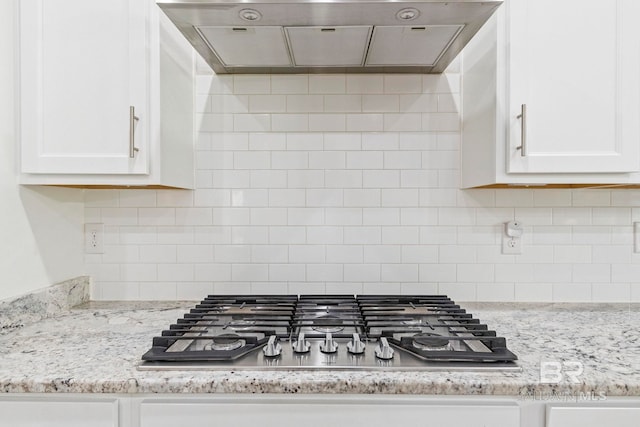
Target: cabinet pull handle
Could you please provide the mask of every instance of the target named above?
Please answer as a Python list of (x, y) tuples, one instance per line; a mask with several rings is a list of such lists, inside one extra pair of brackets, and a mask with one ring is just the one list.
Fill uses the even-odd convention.
[(521, 120), (521, 145), (515, 148), (520, 151), (521, 156), (524, 157), (527, 155), (526, 144), (527, 131), (526, 112), (526, 104), (521, 104), (521, 113), (516, 117)]
[(130, 105), (130, 116), (129, 139), (129, 158), (135, 158), (135, 153), (140, 150), (135, 146), (135, 131), (136, 123), (140, 120), (135, 114), (135, 107)]

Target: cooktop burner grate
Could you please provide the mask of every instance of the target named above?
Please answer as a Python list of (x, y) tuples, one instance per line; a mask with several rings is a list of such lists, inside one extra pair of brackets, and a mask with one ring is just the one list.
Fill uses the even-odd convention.
[(153, 340), (152, 348), (143, 355), (142, 369), (177, 367), (204, 363), (208, 368), (255, 369), (403, 369), (409, 370), (432, 369), (516, 369), (517, 356), (507, 349), (506, 341), (446, 296), (434, 295), (401, 296), (365, 295), (295, 295), (213, 296), (207, 297)]

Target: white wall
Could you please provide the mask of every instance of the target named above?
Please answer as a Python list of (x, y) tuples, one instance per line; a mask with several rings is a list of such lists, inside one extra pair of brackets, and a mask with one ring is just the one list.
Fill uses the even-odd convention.
[[(632, 252), (632, 222), (640, 218), (640, 192), (625, 190), (459, 190), (459, 62), (442, 75), (259, 75), (213, 76), (203, 66), (197, 80), (198, 106), (197, 191), (91, 191), (86, 194), (86, 220), (107, 224), (106, 254), (86, 256), (87, 268), (97, 277), (94, 299), (201, 299), (206, 293), (445, 293), (459, 300), (520, 301), (640, 301), (640, 257)], [(521, 256), (500, 254), (501, 223), (515, 218), (525, 223), (524, 250)]]
[(49, 188), (32, 188), (22, 187), (17, 184), (15, 163), (16, 153), (15, 146), (17, 137), (14, 122), (14, 104), (16, 85), (14, 81), (14, 31), (15, 1), (1, 1), (0, 6), (0, 283), (0, 299), (21, 295), (83, 274), (84, 269), (82, 251), (83, 196), (80, 190)]

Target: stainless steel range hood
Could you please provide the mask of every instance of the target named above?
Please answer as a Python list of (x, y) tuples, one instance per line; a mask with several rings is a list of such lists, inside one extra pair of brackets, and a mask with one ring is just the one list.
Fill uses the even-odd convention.
[(159, 0), (156, 2), (209, 64), (216, 73), (342, 73), (346, 72), (367, 73), (439, 73), (443, 71), (503, 1), (459, 0), (440, 1), (430, 0), (396, 1), (388, 0)]

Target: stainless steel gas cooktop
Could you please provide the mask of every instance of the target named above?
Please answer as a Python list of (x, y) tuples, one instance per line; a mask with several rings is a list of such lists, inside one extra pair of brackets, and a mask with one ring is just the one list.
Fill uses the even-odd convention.
[(517, 356), (507, 349), (505, 340), (446, 296), (330, 295), (259, 295), (255, 296), (209, 296), (153, 340), (152, 348), (144, 354), (139, 369), (146, 370), (379, 370), (521, 370), (516, 363)]

